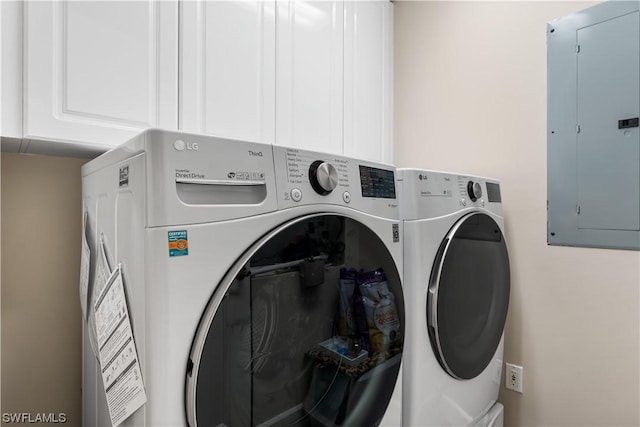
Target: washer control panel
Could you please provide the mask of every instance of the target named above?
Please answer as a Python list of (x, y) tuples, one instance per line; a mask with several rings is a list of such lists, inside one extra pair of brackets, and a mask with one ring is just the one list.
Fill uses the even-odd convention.
[(396, 172), (393, 166), (329, 154), (291, 148), (274, 146), (273, 150), (279, 208), (293, 207), (308, 204), (328, 203), (340, 205), (393, 218), (399, 216), (395, 176)]

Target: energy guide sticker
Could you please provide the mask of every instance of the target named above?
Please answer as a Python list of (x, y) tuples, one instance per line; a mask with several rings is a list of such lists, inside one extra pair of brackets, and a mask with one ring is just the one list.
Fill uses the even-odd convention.
[(168, 241), (169, 253), (170, 257), (179, 256), (184, 256), (188, 255), (188, 243), (187, 230), (181, 231), (168, 231)]

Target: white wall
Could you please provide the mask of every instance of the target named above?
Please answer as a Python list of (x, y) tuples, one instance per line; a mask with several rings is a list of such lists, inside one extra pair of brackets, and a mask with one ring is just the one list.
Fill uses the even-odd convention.
[(506, 232), (512, 266), (512, 293), (506, 331), (505, 361), (524, 365), (524, 395), (502, 389), (500, 399), (506, 406), (505, 425), (547, 426), (558, 425), (640, 425), (639, 406), (639, 317), (640, 259), (639, 252), (546, 246), (546, 22), (596, 4), (589, 2), (449, 2), (445, 1), (411, 2), (395, 2), (394, 42), (395, 112), (394, 158), (399, 167), (423, 167), (501, 178), (506, 221)]

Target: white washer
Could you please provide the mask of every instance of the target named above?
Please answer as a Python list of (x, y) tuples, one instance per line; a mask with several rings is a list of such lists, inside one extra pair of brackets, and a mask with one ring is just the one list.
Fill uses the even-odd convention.
[[(112, 268), (120, 262), (148, 401), (124, 422), (124, 426), (158, 426), (401, 425), (401, 410), (404, 303), (402, 285), (402, 244), (394, 167), (332, 155), (198, 135), (150, 130), (83, 166), (83, 205), (93, 270), (99, 245), (103, 242)], [(346, 345), (336, 338), (341, 272), (342, 267), (369, 270), (383, 268), (389, 291), (394, 295), (400, 326), (390, 340), (364, 358), (345, 358), (318, 345)], [(101, 375), (89, 342), (89, 328), (85, 326), (83, 366), (83, 426), (110, 424)], [(182, 238), (180, 244), (171, 241), (176, 234)]]
[(510, 289), (509, 259), (505, 242), (499, 181), (491, 179), (414, 169), (398, 169), (398, 185), (404, 229), (404, 284), (407, 319), (404, 370), (403, 426), (436, 426), (501, 425), (502, 405), (492, 408), (497, 401), (501, 378), (503, 351), (503, 331), (507, 313)]

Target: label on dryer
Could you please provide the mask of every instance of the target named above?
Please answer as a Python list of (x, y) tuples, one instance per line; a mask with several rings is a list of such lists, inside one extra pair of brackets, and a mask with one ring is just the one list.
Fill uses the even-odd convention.
[(426, 174), (419, 174), (418, 179), (420, 183), (419, 187), (420, 193), (420, 197), (453, 197), (453, 184), (450, 177), (437, 174), (430, 175), (425, 173)]

